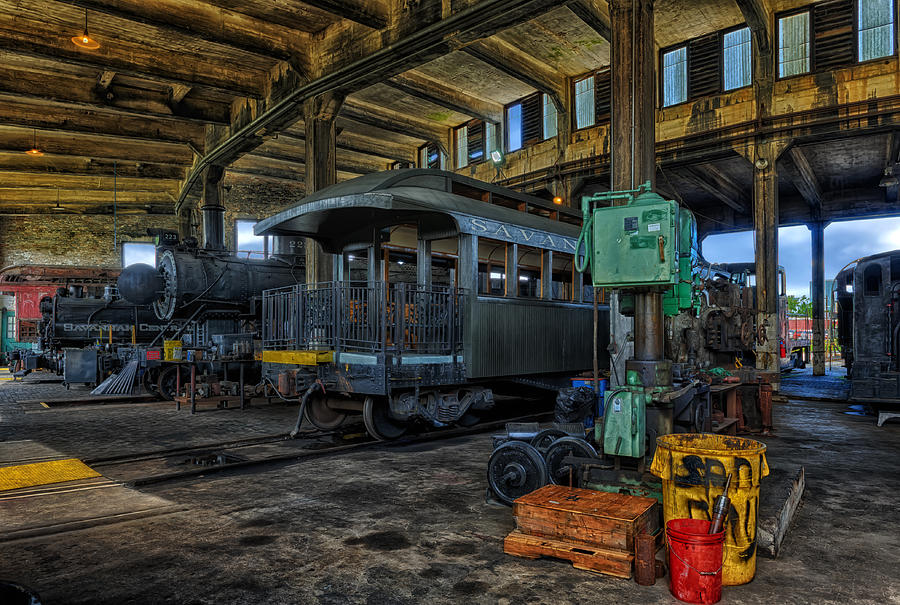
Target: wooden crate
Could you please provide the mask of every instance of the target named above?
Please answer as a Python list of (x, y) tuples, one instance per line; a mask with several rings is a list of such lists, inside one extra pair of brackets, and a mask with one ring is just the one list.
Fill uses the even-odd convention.
[(516, 500), (513, 506), (513, 512), (517, 528), (523, 534), (620, 551), (630, 555), (634, 555), (634, 537), (640, 533), (655, 533), (660, 525), (656, 499), (552, 485), (548, 485)]
[(633, 555), (617, 550), (609, 550), (584, 544), (567, 542), (544, 537), (531, 536), (518, 531), (512, 531), (504, 541), (504, 552), (513, 555), (530, 559), (536, 559), (544, 556), (553, 557), (570, 561), (575, 568), (592, 571), (627, 579), (631, 577), (632, 569)]

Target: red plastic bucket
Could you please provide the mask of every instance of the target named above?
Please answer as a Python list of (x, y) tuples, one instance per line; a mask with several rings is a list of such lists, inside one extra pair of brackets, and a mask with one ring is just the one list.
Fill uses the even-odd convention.
[(667, 522), (666, 526), (669, 549), (670, 591), (677, 599), (690, 603), (711, 604), (717, 603), (721, 599), (722, 581), (723, 547), (725, 539), (725, 530), (711, 535), (707, 533), (711, 522), (706, 520), (696, 519), (674, 519)]

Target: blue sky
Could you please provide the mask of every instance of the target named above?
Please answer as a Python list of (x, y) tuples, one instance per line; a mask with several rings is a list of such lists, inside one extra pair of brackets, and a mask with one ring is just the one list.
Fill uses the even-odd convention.
[[(825, 280), (832, 279), (839, 270), (849, 262), (861, 257), (889, 250), (900, 249), (900, 218), (885, 218), (831, 223), (825, 230)], [(786, 269), (788, 294), (808, 295), (811, 273), (810, 232), (806, 226), (779, 228), (779, 263)], [(702, 247), (705, 258), (713, 262), (732, 262), (753, 261), (753, 232), (712, 235), (705, 239)]]

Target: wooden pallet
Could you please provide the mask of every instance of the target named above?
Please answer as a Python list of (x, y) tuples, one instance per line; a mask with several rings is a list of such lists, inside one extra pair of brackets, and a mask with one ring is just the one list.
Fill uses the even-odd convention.
[(580, 543), (571, 543), (544, 537), (531, 536), (516, 530), (507, 536), (504, 542), (504, 553), (530, 559), (537, 559), (541, 557), (552, 557), (570, 561), (575, 568), (628, 579), (632, 576), (633, 555), (620, 551), (604, 549)]

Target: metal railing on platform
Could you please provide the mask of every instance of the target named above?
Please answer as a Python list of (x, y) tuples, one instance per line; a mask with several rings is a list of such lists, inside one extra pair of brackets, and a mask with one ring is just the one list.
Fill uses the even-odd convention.
[(304, 284), (265, 291), (263, 295), (263, 347), (270, 350), (300, 350), (325, 349), (341, 351), (441, 354), (452, 354), (461, 350), (462, 331), (461, 290), (453, 287), (359, 282), (326, 282), (312, 285)]

